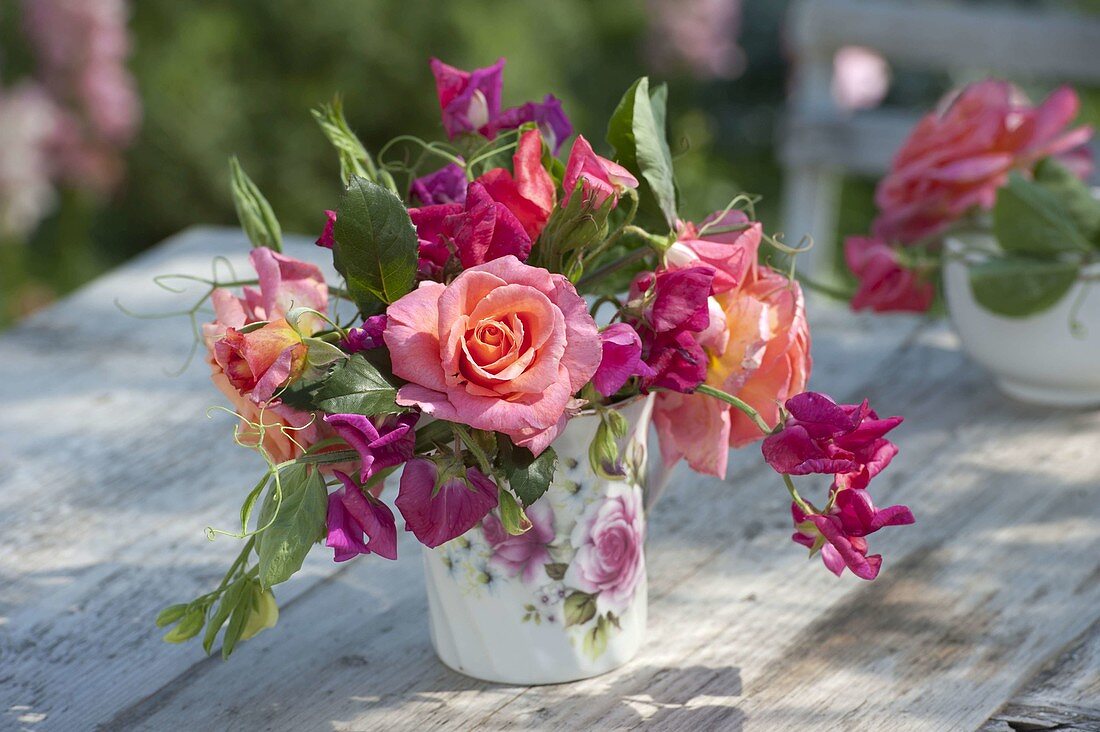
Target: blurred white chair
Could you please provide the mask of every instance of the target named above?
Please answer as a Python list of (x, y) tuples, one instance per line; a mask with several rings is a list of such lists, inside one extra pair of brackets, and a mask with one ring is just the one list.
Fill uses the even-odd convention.
[(991, 7), (977, 7), (926, 0), (794, 0), (786, 25), (787, 43), (792, 62), (792, 81), (780, 156), (785, 171), (783, 211), (783, 225), (789, 242), (796, 242), (804, 234), (812, 235), (816, 244), (799, 269), (823, 280), (830, 275), (834, 252), (841, 182), (844, 173), (873, 176), (882, 174), (921, 112), (885, 109), (854, 113), (840, 108), (832, 93), (835, 54), (841, 48), (854, 45), (874, 49), (898, 67), (966, 74), (989, 73), (1013, 80), (1044, 80), (1056, 83), (1100, 84), (1100, 22), (1098, 18), (1045, 11), (1025, 11)]

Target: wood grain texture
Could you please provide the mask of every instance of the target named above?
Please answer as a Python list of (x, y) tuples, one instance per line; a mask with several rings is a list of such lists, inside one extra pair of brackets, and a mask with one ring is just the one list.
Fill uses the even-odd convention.
[[(189, 597), (215, 581), (235, 551), (233, 540), (204, 541), (204, 525), (229, 526), (259, 459), (228, 441), (229, 421), (202, 419), (207, 406), (217, 401), (200, 366), (173, 380), (164, 375), (187, 351), (181, 322), (127, 320), (111, 304), (115, 295), (144, 310), (172, 307), (173, 300), (148, 285), (151, 275), (168, 270), (203, 272), (214, 252), (243, 252), (240, 233), (196, 229), (0, 337), (0, 403), (7, 405), (0, 445), (0, 724), (25, 729), (516, 729), (774, 729), (913, 730), (977, 729), (1011, 700), (1014, 692), (1100, 619), (1100, 464), (1095, 460), (1100, 414), (1038, 410), (1010, 403), (963, 357), (945, 327), (910, 319), (864, 318), (815, 306), (815, 386), (845, 400), (867, 396), (880, 411), (908, 417), (896, 435), (903, 451), (876, 484), (876, 501), (910, 503), (919, 525), (875, 534), (871, 547), (886, 557), (883, 576), (874, 583), (834, 577), (792, 543), (782, 485), (751, 449), (734, 455), (726, 482), (680, 470), (651, 517), (648, 551), (650, 598), (649, 641), (638, 659), (614, 673), (576, 684), (528, 688), (484, 684), (445, 670), (431, 652), (417, 544), (402, 535), (399, 562), (363, 559), (335, 566), (326, 551), (313, 552), (303, 573), (278, 591), (282, 611), (278, 628), (242, 645), (229, 663), (203, 658), (197, 646), (165, 647), (150, 622), (158, 606)], [(1098, 653), (1090, 650), (1068, 671), (1078, 707), (1094, 692)]]

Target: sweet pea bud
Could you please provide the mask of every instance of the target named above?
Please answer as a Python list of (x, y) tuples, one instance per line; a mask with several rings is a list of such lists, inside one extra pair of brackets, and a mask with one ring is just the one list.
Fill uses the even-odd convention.
[(254, 585), (252, 592), (250, 613), (240, 636), (240, 640), (247, 640), (253, 637), (261, 631), (275, 626), (278, 620), (279, 614), (278, 608), (271, 590), (261, 590), (259, 585)]
[(588, 455), (591, 468), (596, 475), (606, 480), (619, 480), (626, 475), (620, 459), (620, 452), (615, 433), (615, 428), (605, 416), (601, 414), (601, 420), (594, 437), (590, 445)]
[(240, 224), (254, 247), (266, 247), (277, 252), (282, 252), (281, 228), (269, 203), (249, 177), (245, 173), (236, 157), (232, 157), (229, 162), (230, 168), (230, 185), (234, 204)]

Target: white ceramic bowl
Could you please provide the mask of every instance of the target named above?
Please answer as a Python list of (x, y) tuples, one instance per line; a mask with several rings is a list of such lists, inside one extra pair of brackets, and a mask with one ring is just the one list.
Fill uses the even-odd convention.
[[(950, 316), (965, 351), (976, 361), (990, 371), (1000, 389), (1008, 395), (1024, 402), (1057, 407), (1100, 407), (1100, 283), (1093, 283), (1076, 313), (1072, 310), (1084, 284), (1076, 283), (1063, 299), (1048, 310), (1025, 318), (1010, 318), (991, 313), (975, 301), (969, 284), (968, 263), (983, 257), (977, 250), (996, 250), (996, 241), (990, 234), (948, 238), (945, 245), (948, 256), (944, 268), (944, 289)], [(1084, 327), (1076, 334), (1070, 329), (1073, 318)]]

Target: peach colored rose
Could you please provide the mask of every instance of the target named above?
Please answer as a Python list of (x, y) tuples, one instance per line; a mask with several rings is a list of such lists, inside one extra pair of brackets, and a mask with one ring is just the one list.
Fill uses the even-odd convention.
[(242, 333), (235, 328), (229, 327), (223, 336), (213, 344), (213, 355), (232, 385), (259, 405), (270, 402), (278, 390), (297, 379), (303, 372), (307, 364), (307, 347), (298, 333), (285, 319), (280, 318), (247, 333)]
[[(992, 209), (998, 189), (1005, 184), (1012, 169), (1027, 169), (1045, 156), (1069, 156), (1071, 163), (1079, 163), (1081, 148), (1093, 136), (1091, 127), (1066, 129), (1079, 110), (1078, 96), (1067, 86), (1054, 91), (1039, 107), (1029, 104), (1021, 92), (1007, 81), (987, 80), (970, 85), (946, 98), (939, 109), (921, 119), (896, 155), (888, 175), (880, 181), (874, 198), (881, 212), (873, 226), (874, 235), (891, 242), (911, 243), (941, 233), (951, 224), (974, 207)], [(1074, 167), (1085, 178), (1091, 169), (1090, 160)]]
[[(713, 297), (721, 310), (725, 330), (701, 342), (710, 360), (706, 383), (736, 396), (755, 408), (769, 425), (777, 425), (779, 418), (779, 405), (790, 397), (803, 391), (811, 370), (810, 337), (801, 289), (797, 283), (774, 271), (754, 264), (739, 287)], [(670, 465), (684, 457), (695, 471), (725, 477), (729, 447), (739, 447), (764, 437), (758, 428), (739, 411), (709, 396), (659, 392), (654, 413), (663, 460)]]
[(597, 328), (582, 299), (564, 276), (522, 263), (511, 254), (464, 271), (449, 285), (428, 281), (390, 306), (384, 338), (397, 376), (410, 382), (399, 390), (397, 403), (417, 407), (437, 418), (504, 433), (537, 455), (544, 450), (565, 425), (566, 411), (575, 393), (590, 380), (601, 360), (601, 345)]

